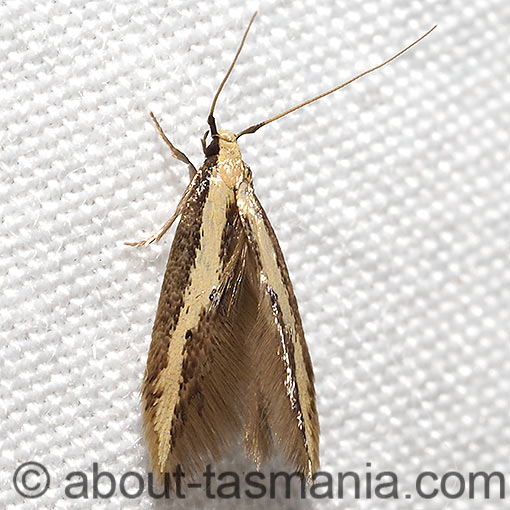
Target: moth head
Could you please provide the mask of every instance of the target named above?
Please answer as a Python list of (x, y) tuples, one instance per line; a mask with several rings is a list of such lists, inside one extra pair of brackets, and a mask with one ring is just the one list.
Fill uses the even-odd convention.
[(236, 135), (230, 131), (226, 130), (219, 130), (214, 134), (212, 136), (212, 140), (205, 150), (206, 157), (217, 156), (226, 159), (241, 159), (241, 154)]
[(219, 130), (218, 133), (218, 137), (220, 141), (220, 143), (222, 142), (229, 143), (233, 143), (237, 145), (237, 138), (235, 134), (227, 130)]
[(230, 131), (224, 130), (219, 130), (213, 138), (217, 138), (218, 142), (217, 169), (224, 183), (231, 189), (235, 189), (239, 186), (241, 182), (247, 178), (245, 166), (242, 160), (241, 152), (238, 144), (236, 135)]
[(237, 160), (241, 160), (241, 152), (239, 146), (237, 142), (237, 138), (235, 134), (227, 130), (219, 130), (216, 136), (218, 140), (219, 148), (219, 159)]

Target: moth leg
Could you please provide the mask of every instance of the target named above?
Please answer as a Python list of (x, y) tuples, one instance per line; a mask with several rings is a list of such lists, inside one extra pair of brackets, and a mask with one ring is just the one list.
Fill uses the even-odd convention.
[(178, 215), (174, 213), (174, 215), (156, 232), (151, 236), (146, 239), (136, 242), (125, 242), (124, 244), (128, 246), (133, 246), (138, 248), (141, 247), (145, 247), (149, 245), (155, 241), (159, 241), (169, 229), (175, 220)]
[(145, 247), (156, 241), (160, 240), (170, 228), (179, 215), (182, 213), (188, 201), (199, 182), (198, 173), (195, 173), (191, 181), (186, 188), (183, 195), (180, 200), (174, 213), (157, 232), (146, 239), (136, 242), (124, 242), (125, 245), (137, 247)]
[(197, 171), (195, 167), (184, 153), (176, 148), (170, 141), (167, 137), (156, 118), (152, 112), (150, 112), (150, 116), (154, 124), (156, 129), (164, 141), (170, 149), (173, 157), (186, 164), (188, 167), (190, 179), (193, 178)]

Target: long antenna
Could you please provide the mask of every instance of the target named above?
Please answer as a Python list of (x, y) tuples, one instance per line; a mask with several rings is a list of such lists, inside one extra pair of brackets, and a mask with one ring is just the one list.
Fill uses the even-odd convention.
[(233, 60), (225, 76), (219, 86), (215, 95), (213, 99), (208, 118), (208, 122), (211, 131), (211, 135), (217, 135), (217, 130), (216, 125), (214, 117), (214, 111), (218, 98), (234, 67), (237, 61), (246, 40), (248, 33), (253, 22), (257, 14), (257, 11), (255, 11), (252, 16), (246, 29), (240, 44)]
[(437, 24), (423, 35), (408, 46), (384, 62), (372, 68), (367, 70), (334, 88), (293, 107), (277, 115), (257, 124), (251, 126), (245, 129), (236, 135), (238, 139), (241, 135), (253, 133), (262, 127), (291, 113), (336, 91), (343, 88), (362, 77), (384, 66), (406, 52), (432, 32), (437, 26)]

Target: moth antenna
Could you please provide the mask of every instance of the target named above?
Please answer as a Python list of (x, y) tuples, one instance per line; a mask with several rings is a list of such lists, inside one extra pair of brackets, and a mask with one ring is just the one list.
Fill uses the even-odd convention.
[(277, 115), (257, 124), (251, 126), (245, 129), (235, 136), (238, 138), (243, 135), (253, 133), (262, 127), (291, 113), (336, 91), (343, 88), (362, 77), (384, 66), (406, 52), (432, 32), (438, 25), (435, 25), (423, 35), (408, 46), (390, 58), (378, 65), (361, 73), (347, 81), (326, 92), (314, 97), (299, 104)]
[(208, 123), (210, 127), (211, 132), (211, 136), (217, 135), (217, 129), (214, 117), (214, 111), (218, 98), (232, 71), (237, 61), (246, 40), (248, 33), (253, 22), (257, 14), (257, 10), (253, 14), (245, 31), (240, 44), (232, 62), (227, 72), (219, 86), (214, 96), (208, 117)]

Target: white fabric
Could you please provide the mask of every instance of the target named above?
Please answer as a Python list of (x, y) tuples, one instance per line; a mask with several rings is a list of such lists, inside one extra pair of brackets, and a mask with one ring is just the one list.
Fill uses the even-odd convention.
[[(263, 1), (254, 6), (237, 2), (142, 0), (120, 2), (64, 0), (41, 2), (9, 0), (0, 3), (1, 233), (1, 400), (1, 508), (284, 508), (501, 509), (508, 503), (496, 498), (474, 500), (403, 499), (420, 471), (501, 471), (509, 475), (510, 444), (508, 318), (510, 279), (508, 235), (510, 192), (508, 173), (508, 25), (510, 5), (503, 0), (416, 2), (387, 0), (363, 2)], [(253, 9), (260, 10), (245, 49), (216, 109), (219, 126), (237, 131), (327, 89), (392, 55), (437, 23), (436, 31), (408, 54), (348, 88), (240, 140), (245, 160), (252, 168), (256, 190), (276, 230), (290, 268), (315, 369), (321, 428), (321, 468), (331, 472), (393, 470), (399, 477), (399, 500), (356, 500), (348, 490), (344, 500), (208, 500), (196, 489), (186, 499), (168, 503), (145, 496), (130, 500), (118, 495), (106, 500), (71, 500), (64, 496), (65, 474), (81, 469), (90, 474), (93, 461), (119, 478), (126, 471), (148, 472), (148, 455), (141, 431), (139, 393), (157, 301), (173, 231), (159, 244), (140, 251), (124, 246), (122, 241), (143, 239), (157, 229), (172, 213), (188, 180), (186, 167), (172, 158), (150, 123), (149, 109), (157, 115), (170, 139), (199, 166), (202, 159), (200, 144), (212, 95), (228, 66)], [(43, 463), (53, 477), (49, 491), (39, 499), (22, 499), (12, 487), (14, 468), (31, 459)], [(221, 468), (253, 469), (237, 450)], [(276, 459), (267, 469), (283, 467)]]

